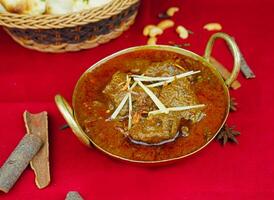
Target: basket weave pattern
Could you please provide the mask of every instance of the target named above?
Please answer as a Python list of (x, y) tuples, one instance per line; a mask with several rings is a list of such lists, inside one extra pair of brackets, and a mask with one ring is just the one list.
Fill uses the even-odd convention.
[(111, 4), (107, 4), (105, 7), (88, 10), (77, 13), (73, 13), (65, 15), (41, 15), (35, 16), (12, 14), (11, 13), (5, 14), (0, 14), (0, 25), (4, 26), (6, 31), (10, 34), (12, 38), (20, 44), (28, 48), (37, 50), (39, 51), (52, 52), (77, 51), (83, 49), (91, 48), (99, 45), (117, 37), (130, 26), (134, 22), (139, 6), (139, 0), (114, 0)]

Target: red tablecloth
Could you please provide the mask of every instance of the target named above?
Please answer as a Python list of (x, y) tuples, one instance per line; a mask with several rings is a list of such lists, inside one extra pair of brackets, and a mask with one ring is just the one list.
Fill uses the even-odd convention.
[[(41, 53), (23, 48), (17, 44), (1, 29), (0, 34), (0, 161), (1, 165), (12, 151), (26, 131), (23, 122), (22, 114), (25, 109), (34, 112), (47, 110), (49, 114), (50, 148), (50, 157), (52, 181), (48, 188), (41, 190), (37, 189), (34, 183), (34, 174), (29, 168), (25, 171), (13, 189), (7, 194), (0, 193), (0, 199), (63, 199), (68, 191), (73, 190), (79, 191), (85, 199), (107, 200), (173, 199), (274, 199), (274, 132), (273, 113), (274, 91), (273, 82), (274, 64), (273, 49), (274, 43), (273, 36), (274, 4), (273, 0), (242, 1), (236, 0), (225, 1), (213, 0), (180, 1), (148, 0), (142, 2), (141, 8), (135, 24), (119, 38), (109, 43), (93, 49), (74, 53), (54, 54)], [(235, 124), (242, 135), (238, 137), (239, 145), (228, 144), (223, 148), (214, 140), (209, 146), (193, 156), (168, 166), (153, 168), (141, 167), (111, 159), (93, 148), (87, 148), (79, 142), (69, 129), (61, 132), (58, 128), (65, 123), (54, 103), (54, 95), (60, 93), (70, 100), (75, 83), (81, 74), (90, 66), (102, 58), (119, 50), (132, 46), (145, 44), (146, 40), (142, 35), (142, 29), (145, 24), (159, 22), (156, 17), (158, 13), (173, 5), (180, 5), (181, 11), (174, 18), (177, 23), (185, 26), (195, 33), (186, 41), (192, 44), (187, 49), (202, 54), (210, 34), (202, 29), (204, 24), (210, 22), (220, 22), (223, 26), (223, 31), (233, 35), (236, 39), (249, 64), (253, 69), (257, 76), (255, 80), (245, 80), (241, 74), (238, 78), (243, 85), (240, 89), (231, 93), (239, 103), (239, 111), (231, 114), (228, 121), (230, 125)], [(228, 66), (232, 66), (232, 59), (223, 42), (217, 42), (214, 55)], [(180, 41), (173, 30), (167, 30), (164, 36), (159, 37), (159, 43), (165, 44), (169, 41)]]

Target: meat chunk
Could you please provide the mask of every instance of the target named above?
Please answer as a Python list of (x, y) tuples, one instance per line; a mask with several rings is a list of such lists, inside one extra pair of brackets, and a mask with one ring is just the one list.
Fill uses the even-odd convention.
[[(151, 111), (155, 109), (156, 109), (156, 105), (154, 103), (144, 90), (141, 87), (137, 86), (133, 89), (132, 95), (133, 107), (133, 114), (136, 113), (142, 115), (142, 114), (146, 114)], [(159, 88), (152, 88), (151, 91), (157, 96), (159, 96), (160, 90)]]
[(152, 63), (152, 65), (145, 69), (144, 74), (144, 75), (148, 76), (157, 77), (164, 77), (173, 76), (184, 72), (185, 71), (184, 68), (180, 68), (171, 63), (167, 63), (163, 64), (164, 63), (159, 63), (155, 62), (157, 63)]
[[(111, 80), (109, 84), (107, 85), (103, 91), (103, 92), (110, 100), (114, 106), (116, 109), (126, 94), (127, 92), (127, 88), (126, 84), (127, 74), (119, 71), (113, 75)], [(148, 95), (144, 92), (142, 88), (138, 86), (136, 86), (133, 90), (132, 94), (133, 114), (138, 112), (141, 116), (142, 113), (147, 113), (152, 110), (156, 108), (153, 102)], [(119, 115), (120, 118), (128, 115), (128, 104), (125, 104)], [(158, 96), (160, 91), (159, 88), (152, 88), (152, 90), (156, 96)]]
[[(188, 79), (184, 78), (175, 81), (168, 85), (163, 87), (159, 96), (160, 101), (167, 107), (175, 107), (184, 106), (195, 105), (199, 104), (196, 96), (194, 92), (191, 88), (191, 85)], [(172, 112), (171, 115), (176, 116), (181, 119), (182, 118), (187, 119), (185, 120), (190, 120), (195, 123), (196, 122), (200, 121), (203, 116), (202, 112), (198, 109), (193, 109), (189, 110)]]
[[(114, 74), (113, 75), (111, 80), (108, 85), (107, 85), (103, 91), (104, 94), (108, 97), (116, 109), (126, 94), (127, 92), (127, 88), (125, 88), (127, 74), (119, 71)], [(121, 116), (125, 116), (128, 112), (128, 105), (125, 105), (123, 109), (121, 110), (120, 115)]]
[[(191, 110), (171, 112), (168, 114), (152, 115), (147, 118), (143, 119), (137, 124), (129, 131), (129, 136), (134, 140), (144, 142), (150, 144), (160, 143), (160, 142), (174, 138), (176, 135), (180, 126), (180, 122), (182, 118), (186, 120), (190, 120), (194, 123), (200, 121), (204, 114), (198, 109), (193, 109)], [(185, 106), (190, 105), (194, 105), (199, 104), (194, 93), (191, 89), (189, 81), (186, 79), (180, 79), (163, 88), (160, 93), (159, 100), (167, 107)]]
[[(167, 107), (173, 107), (193, 105), (199, 104), (197, 98), (194, 92), (191, 87), (191, 84), (189, 80), (192, 77), (185, 77), (175, 81), (166, 86), (163, 86), (159, 95), (160, 101)], [(175, 64), (169, 63), (164, 64), (160, 63), (155, 63), (149, 67), (144, 71), (145, 75), (150, 76), (172, 76), (177, 75), (186, 71), (184, 67), (178, 66), (173, 65)], [(178, 117), (195, 122), (199, 121), (203, 117), (203, 113), (197, 109), (189, 110), (178, 112), (174, 112), (170, 114), (175, 115), (179, 115)]]
[(148, 118), (144, 118), (138, 123), (134, 126), (132, 128), (129, 133), (130, 139), (131, 137), (134, 141), (143, 142), (149, 144), (156, 144), (170, 139), (175, 138), (176, 135), (180, 124), (180, 119), (166, 114), (159, 114), (161, 115), (149, 116)]
[[(190, 120), (194, 123), (200, 121), (204, 114), (198, 109), (191, 110), (171, 112), (168, 114), (153, 115), (143, 119), (137, 124), (129, 131), (129, 135), (133, 140), (138, 141), (144, 142), (149, 144), (153, 144), (162, 142), (174, 138), (176, 135), (180, 126), (180, 122), (182, 118), (186, 120)], [(166, 86), (163, 86), (158, 97), (163, 104), (167, 107), (176, 107), (181, 106), (194, 105), (198, 104), (197, 98), (194, 92), (191, 88), (190, 82), (187, 77), (177, 80)], [(180, 73), (183, 73), (184, 69), (183, 68), (179, 69), (174, 66), (170, 65), (166, 66), (159, 66), (155, 65), (148, 68), (144, 73), (148, 76), (169, 76), (176, 75)]]

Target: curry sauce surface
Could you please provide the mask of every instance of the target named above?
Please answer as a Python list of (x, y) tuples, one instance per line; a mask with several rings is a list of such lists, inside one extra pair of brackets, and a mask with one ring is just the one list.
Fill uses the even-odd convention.
[[(201, 61), (197, 61), (191, 58), (172, 52), (157, 50), (140, 50), (115, 57), (93, 70), (83, 76), (77, 85), (76, 92), (74, 98), (74, 108), (76, 117), (81, 127), (96, 144), (110, 153), (122, 157), (126, 159), (142, 161), (154, 161), (171, 159), (183, 156), (192, 152), (200, 148), (208, 142), (216, 133), (223, 121), (227, 111), (227, 96), (222, 81), (212, 72), (210, 68), (204, 65)], [(173, 142), (157, 146), (146, 146), (138, 144), (133, 144), (122, 132), (122, 122), (112, 121), (105, 120), (112, 114), (108, 112), (108, 100), (102, 92), (111, 79), (115, 72), (120, 71), (128, 73), (133, 69), (143, 69), (155, 62), (171, 62), (179, 64), (188, 70), (201, 70), (198, 76), (194, 77), (192, 86), (200, 103), (207, 106), (202, 110), (206, 115), (200, 122), (191, 125), (189, 137), (179, 137)]]

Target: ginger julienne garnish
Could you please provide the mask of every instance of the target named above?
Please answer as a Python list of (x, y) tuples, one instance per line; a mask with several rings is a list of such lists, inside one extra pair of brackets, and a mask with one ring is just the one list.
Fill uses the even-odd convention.
[(193, 75), (201, 72), (199, 71), (188, 71), (190, 72), (183, 73), (175, 76), (169, 77), (169, 79), (167, 80), (156, 83), (154, 83), (147, 86), (149, 87), (156, 87), (160, 86), (165, 85), (174, 81), (175, 80), (188, 76)]
[[(193, 70), (186, 72), (173, 76), (167, 77), (152, 77), (140, 75), (132, 75), (130, 76), (134, 78), (134, 80), (138, 80), (143, 82), (147, 82), (164, 81), (169, 81), (171, 82), (177, 79), (178, 79), (188, 76), (198, 73), (200, 73), (200, 71), (191, 71)], [(180, 65), (176, 64), (175, 66), (179, 68)]]
[[(133, 105), (132, 96), (134, 87), (138, 84), (143, 90), (151, 99), (155, 105), (156, 105), (159, 110), (155, 110), (148, 113), (150, 115), (155, 115), (163, 113), (167, 114), (170, 112), (178, 111), (182, 111), (199, 108), (206, 106), (203, 104), (196, 105), (180, 106), (167, 108), (153, 92), (150, 88), (162, 86), (164, 86), (176, 80), (192, 75), (199, 73), (201, 72), (199, 71), (189, 71), (174, 76), (164, 77), (152, 77), (141, 75), (127, 75), (126, 78), (126, 83), (124, 87), (122, 87), (122, 90), (127, 89), (127, 92), (115, 110), (112, 114), (110, 118), (112, 120), (116, 118), (119, 114), (128, 100), (128, 130), (131, 129), (132, 125), (132, 121), (136, 120), (134, 116), (132, 116)], [(147, 83), (147, 82), (151, 84), (146, 85), (143, 83)], [(132, 80), (133, 80), (133, 84), (131, 85)]]
[(129, 108), (128, 123), (128, 129), (130, 129), (132, 124), (132, 95), (130, 90), (130, 86), (131, 78), (129, 78), (128, 74), (127, 76), (127, 88), (129, 92), (128, 93), (129, 97), (128, 95), (129, 104)]
[[(200, 105), (187, 106), (177, 107), (173, 107), (167, 108), (168, 112), (175, 111), (182, 111), (196, 108), (200, 108), (206, 106), (203, 104), (198, 104)], [(154, 110), (156, 111), (152, 111), (147, 114), (150, 115), (154, 115), (164, 113), (160, 111), (162, 110)]]
[(138, 84), (147, 94), (153, 101), (159, 109), (160, 111), (164, 113), (168, 113), (167, 108), (165, 106), (152, 91), (144, 85), (141, 81), (137, 79), (138, 80), (136, 80)]
[(129, 95), (134, 87), (138, 84), (135, 82), (130, 88), (127, 93), (122, 100), (116, 109), (111, 116), (110, 119), (115, 119), (118, 115), (124, 106), (127, 101), (129, 97)]
[(127, 101), (129, 96), (129, 93), (127, 93), (122, 100), (116, 109), (111, 116), (110, 119), (115, 119), (118, 115)]

